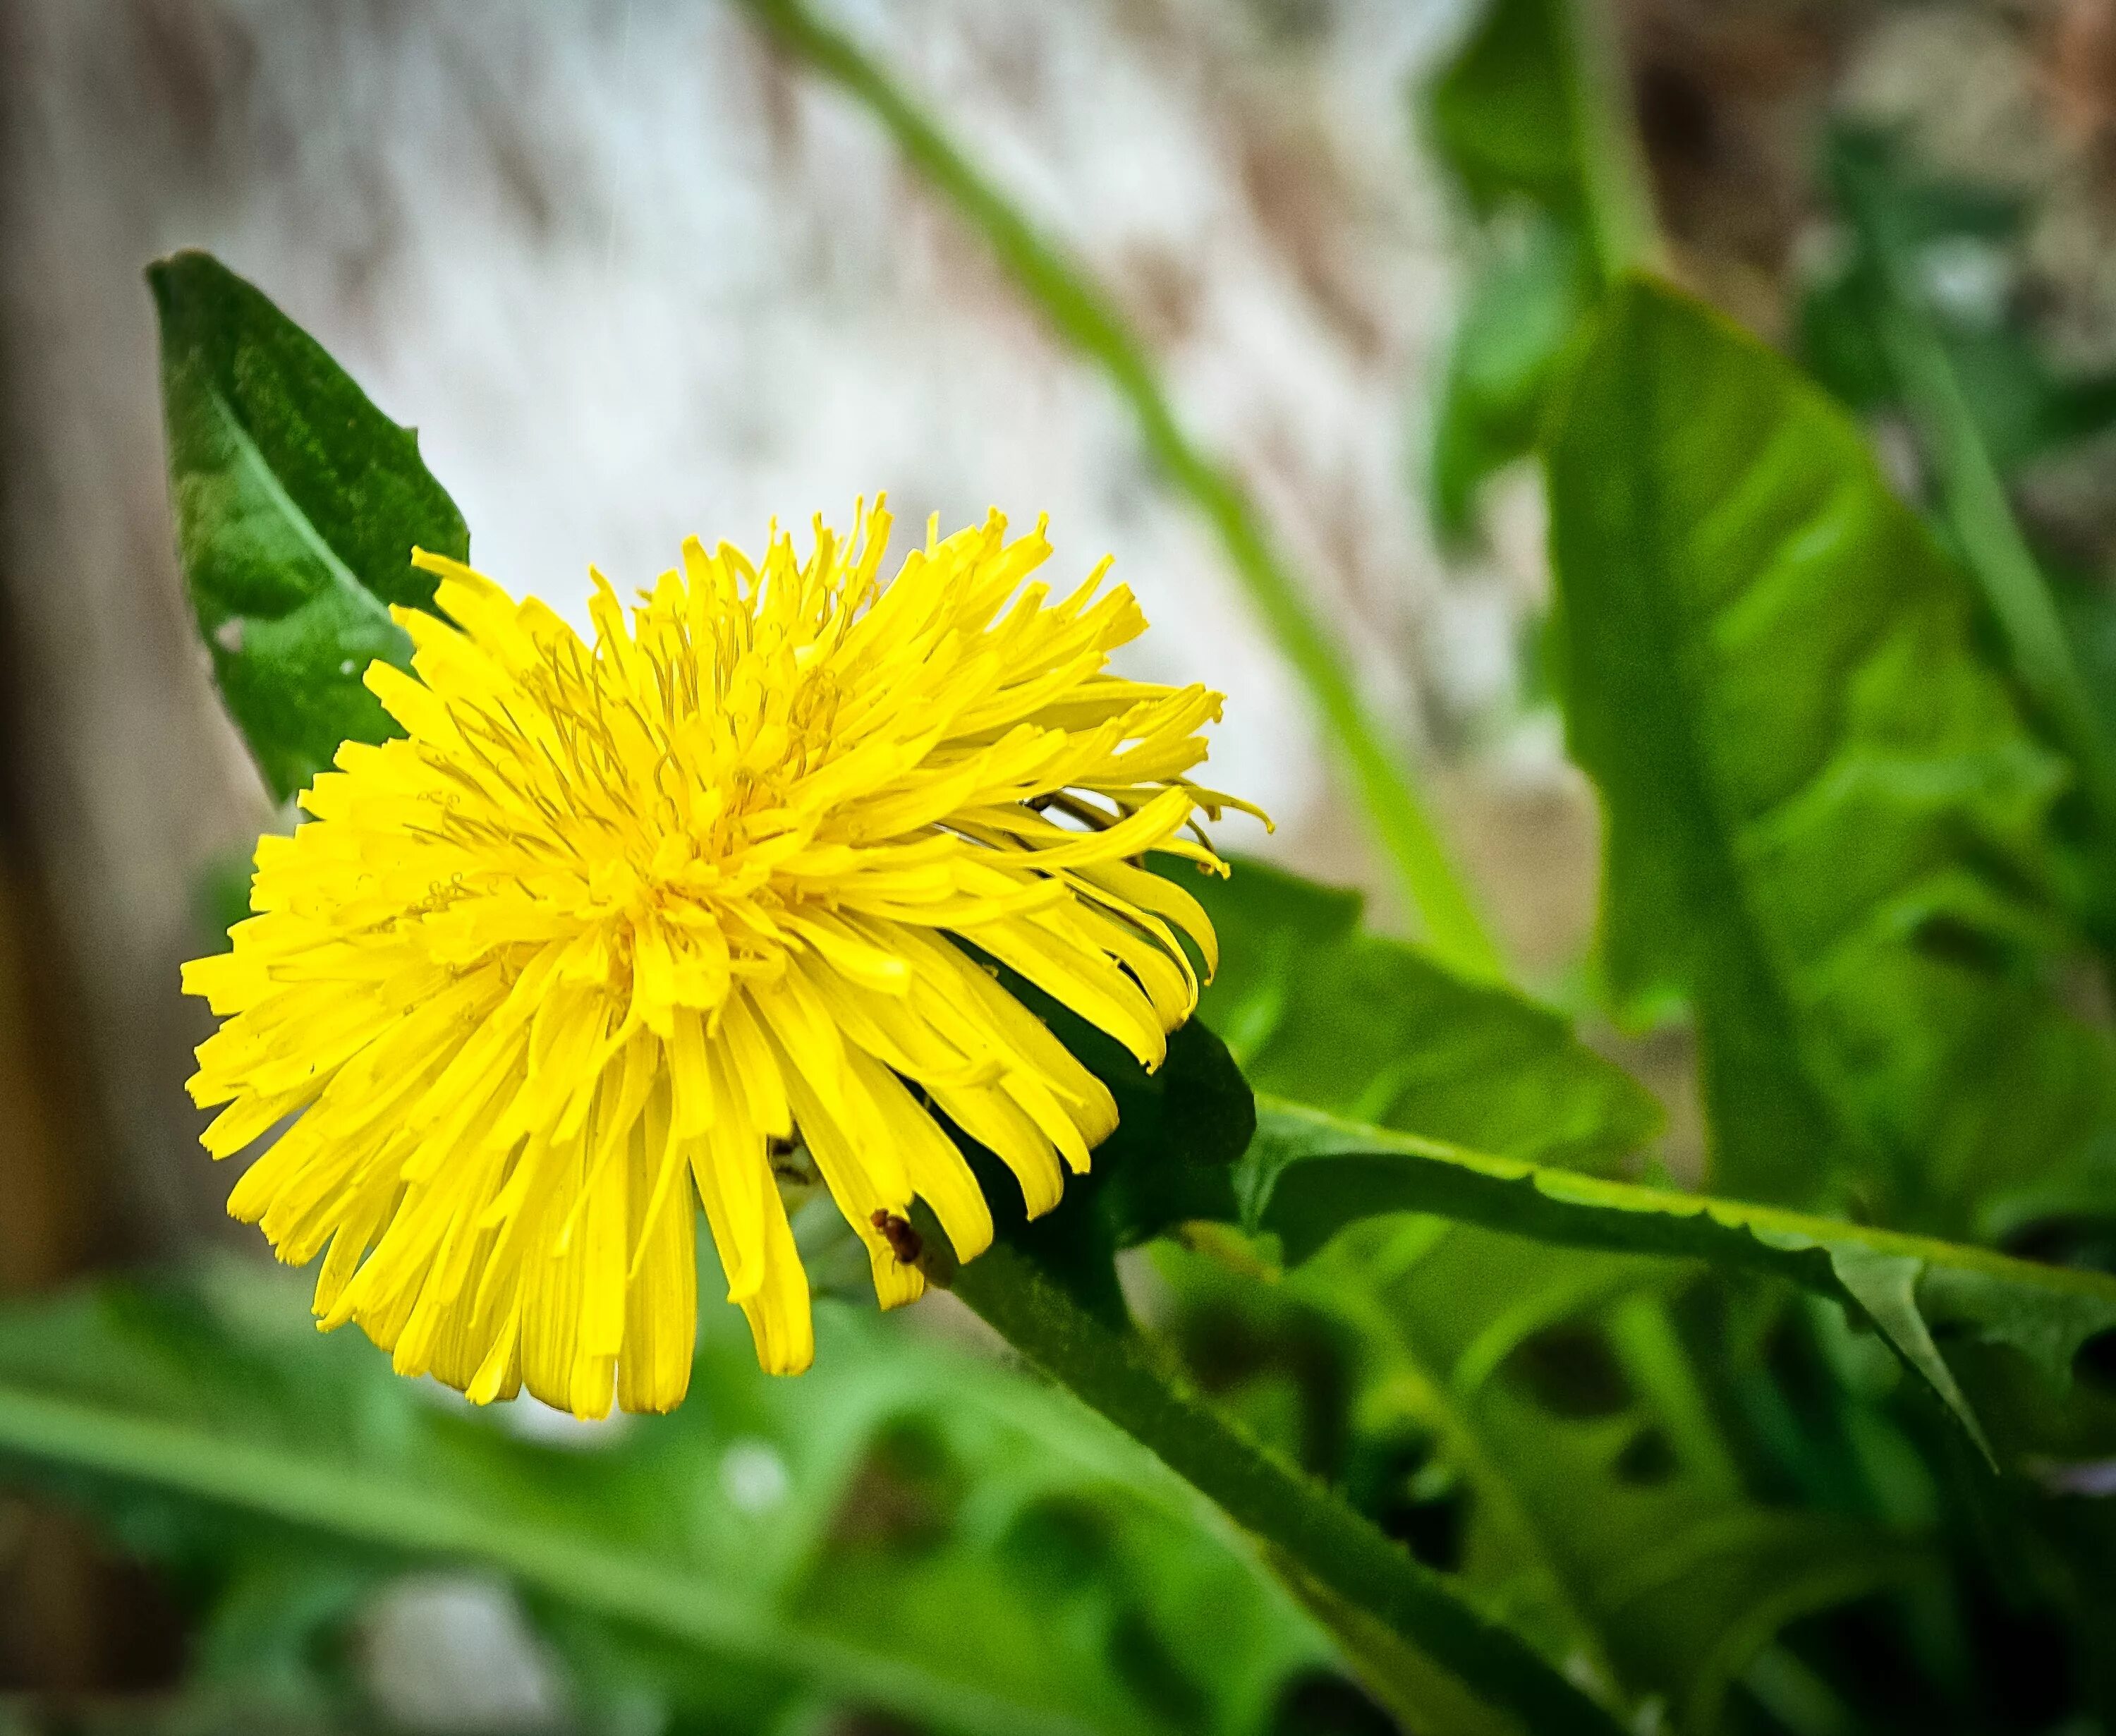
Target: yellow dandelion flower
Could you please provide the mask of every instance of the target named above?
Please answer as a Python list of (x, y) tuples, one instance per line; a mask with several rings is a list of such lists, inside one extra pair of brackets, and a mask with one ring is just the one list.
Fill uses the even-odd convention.
[(349, 742), (301, 799), (308, 822), (259, 841), (252, 907), (228, 952), (186, 965), (184, 985), (224, 1016), (190, 1085), (200, 1105), (228, 1105), (203, 1137), (217, 1158), (298, 1117), (237, 1181), (228, 1206), (296, 1264), (324, 1254), (314, 1305), (323, 1328), (356, 1321), (407, 1375), (430, 1372), (480, 1402), (528, 1390), (581, 1415), (673, 1407), (687, 1388), (695, 1328), (694, 1192), (766, 1369), (794, 1373), (812, 1359), (809, 1296), (775, 1172), (809, 1161), (867, 1249), (885, 1306), (913, 1299), (922, 1279), (890, 1246), (917, 1195), (967, 1259), (990, 1241), (990, 1209), (936, 1110), (1005, 1162), (1033, 1214), (1048, 1210), (1116, 1123), (1112, 1098), (976, 956), (1006, 965), (1155, 1066), (1198, 994), (1179, 929), (1214, 963), (1213, 932), (1195, 899), (1136, 861), (1159, 848), (1224, 872), (1191, 822), (1235, 802), (1192, 783), (1221, 695), (1118, 679), (1106, 660), (1146, 625), (1133, 596), (1097, 572), (1061, 601), (1027, 578), (1050, 554), (1042, 531), (1009, 541), (1001, 517), (912, 553), (888, 585), (878, 578), (890, 520), (881, 506), (844, 541), (820, 523), (807, 561), (775, 531), (760, 570), (737, 549), (692, 541), (630, 615), (595, 573), (592, 647), (552, 611), (453, 561), (420, 553), (448, 620), (400, 609), (418, 679), (377, 661), (366, 679), (407, 734), (376, 746)]

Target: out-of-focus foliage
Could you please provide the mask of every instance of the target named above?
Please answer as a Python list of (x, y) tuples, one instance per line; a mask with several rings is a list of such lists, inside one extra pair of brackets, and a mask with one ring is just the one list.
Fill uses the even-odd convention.
[(1825, 150), (1834, 173), (1850, 167), (1865, 177), (1884, 205), (1889, 236), (1875, 236), (1848, 210), (1840, 211), (1836, 241), (1803, 289), (1796, 315), (1798, 352), (1814, 377), (1855, 410), (1869, 414), (1900, 411), (1903, 389), (1888, 361), (1882, 334), (1893, 299), (1877, 252), (1884, 245), (1907, 249), (1985, 445), (2002, 472), (2008, 472), (2116, 429), (2116, 373), (2062, 371), (2023, 319), (2012, 280), (2028, 210), (2017, 196), (1916, 173), (1898, 143), (1883, 135), (1844, 128), (1833, 133)]
[(1586, 225), (1587, 191), (1580, 141), (1581, 95), (1568, 40), (1567, 0), (1493, 0), (1446, 69), (1424, 94), (1424, 131), (1435, 153), (1482, 223), (1471, 244), (1480, 256), (1465, 288), (1433, 424), (1427, 486), (1436, 526), (1451, 541), (1465, 541), (1474, 531), (1478, 494), (1484, 481), (1534, 449), (1543, 408), (1566, 348), (1598, 292), (1599, 276)]
[(433, 1384), (403, 1381), (356, 1334), (316, 1338), (298, 1283), (267, 1270), (214, 1267), (189, 1282), (113, 1287), (0, 1315), (0, 1456), (10, 1469), (100, 1512), (127, 1547), (163, 1565), (198, 1616), (203, 1685), (343, 1703), (348, 1625), (372, 1594), (412, 1567), (439, 1563), (496, 1571), (515, 1585), (566, 1665), (588, 1729), (625, 1701), (694, 1730), (807, 1729), (828, 1708), (889, 1711), (936, 1731), (1269, 1731), (1327, 1659), (1312, 1628), (1171, 1476), (1073, 1402), (839, 1303), (819, 1310), (820, 1371), (799, 1381), (762, 1375), (735, 1310), (707, 1304), (691, 1400), (674, 1416), (530, 1434), (507, 1407), (480, 1412)]

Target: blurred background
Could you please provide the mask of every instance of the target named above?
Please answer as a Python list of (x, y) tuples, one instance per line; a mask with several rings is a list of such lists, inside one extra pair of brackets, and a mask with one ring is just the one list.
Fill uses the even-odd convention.
[[(1275, 836), (1233, 823), (1222, 841), (1369, 894), (1378, 921), (1402, 919), (1304, 695), (1197, 509), (1151, 460), (1130, 407), (1038, 312), (860, 106), (792, 61), (738, 6), (697, 0), (422, 7), (387, 0), (12, 0), (0, 12), (0, 1285), (26, 1292), (99, 1267), (256, 1240), (229, 1225), (182, 1084), (208, 1015), (177, 994), (178, 962), (214, 944), (251, 843), (276, 817), (211, 688), (172, 553), (147, 260), (202, 245), (265, 289), (404, 423), (469, 519), (476, 564), (580, 619), (589, 562), (625, 587), (651, 582), (689, 532), (755, 546), (774, 515), (797, 524), (886, 488), (901, 527), (1047, 513), (1065, 574), (1111, 554), (1154, 623), (1133, 670), (1227, 692), (1213, 780), (1272, 810)], [(1546, 598), (1539, 490), (1502, 450), (1438, 480), (1470, 288), (1524, 244), (1436, 153), (1419, 95), (1479, 21), (1478, 0), (901, 0), (828, 8), (969, 146), (979, 167), (1113, 296), (1189, 430), (1246, 483), (1296, 578), (1346, 643), (1368, 702), (1414, 762), (1523, 980), (1583, 1013), (1597, 856), (1592, 795), (1567, 762), (1538, 650)], [(1614, 18), (1674, 274), (1870, 410), (1882, 453), (1915, 491), (1916, 457), (1831, 318), (1849, 242), (1822, 169), (1833, 127), (1888, 125), (1904, 174), (1960, 192), (1919, 266), (1989, 412), (2023, 514), (2080, 621), (2100, 619), (2115, 547), (2116, 13), (2104, 0), (1632, 0)], [(58, 1694), (83, 1718), (163, 1704), (198, 1652), (183, 1599), (51, 1509), (0, 1504), (0, 1678), (28, 1719)], [(492, 1587), (424, 1577), (361, 1591), (358, 1703), (388, 1729), (545, 1729), (570, 1722), (568, 1679)], [(1639, 1040), (1589, 1032), (1665, 1089), (1678, 1173), (1696, 1140), (1681, 1032)], [(721, 1445), (723, 1480), (766, 1493), (783, 1468)], [(2081, 656), (2116, 672), (2116, 635), (2086, 628)]]

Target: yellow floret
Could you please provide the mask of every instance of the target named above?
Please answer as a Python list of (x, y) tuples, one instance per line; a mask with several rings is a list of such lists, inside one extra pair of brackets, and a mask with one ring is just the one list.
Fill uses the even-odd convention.
[(1009, 541), (1000, 517), (913, 553), (886, 586), (878, 578), (890, 519), (880, 507), (844, 541), (819, 523), (806, 562), (775, 533), (760, 569), (727, 544), (710, 554), (695, 540), (630, 615), (596, 573), (591, 647), (553, 612), (450, 560), (420, 553), (446, 619), (403, 610), (417, 677), (377, 662), (366, 679), (407, 734), (376, 747), (349, 743), (301, 799), (310, 818), (291, 838), (260, 840), (252, 907), (228, 954), (186, 965), (184, 983), (227, 1020), (200, 1050), (194, 1098), (225, 1108), (204, 1137), (223, 1157), (297, 1117), (239, 1181), (229, 1204), (295, 1264), (324, 1255), (315, 1304), (324, 1326), (358, 1322), (407, 1375), (430, 1372), (481, 1402), (528, 1390), (582, 1415), (673, 1407), (687, 1388), (695, 1326), (694, 1225), (700, 1205), (765, 1367), (794, 1373), (813, 1356), (809, 1298), (776, 1173), (811, 1162), (867, 1250), (885, 1305), (920, 1293), (885, 1232), (922, 1198), (965, 1260), (989, 1244), (991, 1211), (936, 1109), (1005, 1161), (1034, 1213), (1050, 1209), (1116, 1121), (1110, 1094), (964, 945), (1016, 972), (1156, 1066), (1198, 990), (1179, 930), (1214, 960), (1211, 925), (1189, 893), (1135, 864), (1151, 849), (1221, 868), (1191, 822), (1234, 802), (1190, 782), (1221, 696), (1112, 678), (1106, 659), (1146, 624), (1131, 594), (1096, 573), (1061, 601), (1028, 578), (1050, 553), (1042, 530)]

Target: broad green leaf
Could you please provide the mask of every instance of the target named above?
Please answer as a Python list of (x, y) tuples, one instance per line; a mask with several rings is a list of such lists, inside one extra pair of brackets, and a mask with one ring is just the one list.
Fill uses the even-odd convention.
[(2086, 1341), (2116, 1328), (2116, 1277), (2089, 1270), (2029, 1263), (1994, 1252), (1757, 1204), (1638, 1186), (1488, 1155), (1347, 1121), (1309, 1108), (1261, 1098), (1257, 1138), (1236, 1172), (1244, 1230), (1277, 1236), (1289, 1267), (1307, 1259), (1355, 1220), (1389, 1213), (1421, 1213), (1559, 1246), (1699, 1260), (1718, 1270), (1746, 1269), (1772, 1274), (1839, 1303), (1854, 1319), (1872, 1324), (1981, 1441), (1981, 1430), (1933, 1340), (1938, 1331), (2010, 1346), (2062, 1386)]
[(1508, 990), (1465, 982), (1414, 946), (1363, 931), (1358, 895), (1322, 887), (1258, 863), (1238, 859), (1226, 881), (1200, 877), (1183, 867), (1165, 869), (1196, 895), (1212, 918), (1221, 942), (1221, 969), (1203, 997), (1200, 1017), (1220, 1034), (1254, 1088), (1359, 1120), (1519, 1158), (1584, 1168), (1603, 1168), (1636, 1150), (1658, 1133), (1662, 1114), (1655, 1100), (1622, 1071), (1580, 1044), (1563, 1018)]
[(1916, 519), (1888, 490), (1859, 431), (1842, 411), (1755, 341), (1672, 290), (1635, 281), (1612, 297), (1558, 408), (1547, 447), (1553, 554), (1566, 624), (1568, 727), (1574, 753), (1601, 787), (1608, 820), (1603, 936), (1608, 979), (1620, 1002), (1638, 1005), (1672, 989), (1691, 997), (1700, 1029), (1719, 1190), (1799, 1204), (1859, 1195), (1870, 1213), (1953, 1233), (1988, 1229), (2014, 1194), (2076, 1165), (2116, 1118), (2116, 1057), (2107, 1036), (2065, 1011), (2063, 970), (2077, 938), (2065, 919), (2046, 828), (2066, 776), (1975, 652), (1969, 596)]
[(794, 1708), (896, 1715), (935, 1731), (1264, 1732), (1290, 1681), (1328, 1663), (1316, 1630), (1224, 1538), (1202, 1503), (1138, 1449), (1061, 1398), (927, 1343), (869, 1313), (822, 1304), (819, 1370), (799, 1381), (761, 1375), (734, 1310), (707, 1310), (692, 1400), (680, 1412), (537, 1439), (518, 1425), (533, 1406), (475, 1411), (430, 1384), (403, 1381), (352, 1334), (318, 1340), (297, 1283), (271, 1273), (218, 1269), (197, 1282), (113, 1286), (0, 1312), (0, 1477), (70, 1494), (208, 1598), (206, 1635), (224, 1674), (301, 1652), (305, 1636), (343, 1626), (377, 1585), (412, 1566), (442, 1563), (502, 1574), (576, 1666), (622, 1677), (629, 1699), (711, 1716), (713, 1728), (763, 1729)]
[(388, 419), (315, 341), (255, 288), (204, 252), (186, 251), (158, 262), (147, 271), (159, 317), (169, 471), (180, 552), (196, 619), (223, 697), (275, 798), (285, 799), (329, 763), (343, 739), (379, 740), (397, 731), (361, 678), (375, 658), (408, 665), (409, 640), (389, 617), (388, 605), (430, 609), (435, 581), (410, 566), (412, 547), (467, 559), (469, 539), (461, 514), (418, 458), (416, 435)]

